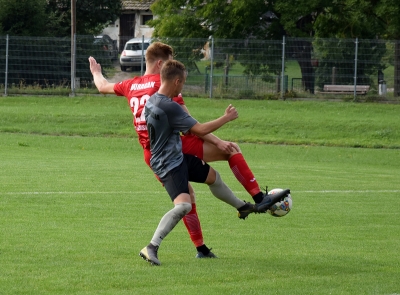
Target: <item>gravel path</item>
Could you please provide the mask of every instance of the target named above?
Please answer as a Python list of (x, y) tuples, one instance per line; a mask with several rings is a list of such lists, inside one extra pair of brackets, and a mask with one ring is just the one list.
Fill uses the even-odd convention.
[(113, 63), (114, 66), (116, 71), (114, 76), (112, 77), (107, 78), (108, 81), (112, 83), (114, 83), (129, 79), (134, 77), (135, 76), (140, 75), (140, 71), (138, 72), (133, 72), (129, 69), (125, 72), (121, 71), (120, 66), (118, 61)]

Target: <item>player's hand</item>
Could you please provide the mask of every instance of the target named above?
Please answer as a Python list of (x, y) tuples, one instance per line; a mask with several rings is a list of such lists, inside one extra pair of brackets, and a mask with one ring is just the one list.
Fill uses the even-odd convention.
[(88, 60), (89, 60), (90, 68), (90, 70), (93, 76), (96, 73), (102, 73), (101, 66), (102, 65), (98, 64), (96, 60), (91, 56), (90, 56)]
[(230, 104), (225, 111), (225, 116), (230, 120), (228, 121), (236, 120), (234, 119), (238, 118), (238, 113), (235, 107), (234, 107)]
[(222, 151), (227, 154), (235, 153), (240, 152), (240, 150), (239, 146), (235, 143), (227, 141), (221, 140), (217, 142), (216, 146)]

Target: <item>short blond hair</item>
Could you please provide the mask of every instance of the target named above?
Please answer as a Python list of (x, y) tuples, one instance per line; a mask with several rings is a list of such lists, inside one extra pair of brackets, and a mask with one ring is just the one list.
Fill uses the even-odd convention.
[(160, 73), (161, 77), (161, 80), (166, 81), (170, 81), (175, 79), (176, 78), (182, 79), (185, 78), (186, 74), (187, 74), (185, 66), (180, 62), (176, 60), (168, 60), (162, 65)]
[(169, 58), (173, 56), (173, 51), (172, 47), (168, 45), (161, 42), (155, 42), (151, 44), (150, 45), (146, 51), (146, 60), (151, 63), (152, 63), (158, 60), (162, 60), (165, 61), (171, 59)]

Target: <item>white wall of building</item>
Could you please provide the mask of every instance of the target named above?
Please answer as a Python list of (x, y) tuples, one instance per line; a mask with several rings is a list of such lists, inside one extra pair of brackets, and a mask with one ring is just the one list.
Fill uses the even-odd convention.
[[(147, 25), (141, 25), (141, 16), (144, 15), (148, 15), (148, 13), (143, 13), (142, 15), (141, 11), (138, 15), (138, 12), (135, 17), (136, 19), (135, 32), (135, 36), (131, 36), (134, 38), (140, 38), (143, 36), (146, 38), (151, 38), (153, 33), (154, 29), (150, 27)], [(102, 34), (105, 34), (110, 36), (113, 40), (117, 40), (117, 45), (119, 48), (119, 41), (120, 19), (118, 19), (113, 23), (109, 24), (102, 32)]]
[(108, 35), (114, 40), (118, 40), (119, 32), (119, 25), (120, 23), (118, 18), (114, 23), (109, 24), (102, 32), (102, 34), (104, 34)]

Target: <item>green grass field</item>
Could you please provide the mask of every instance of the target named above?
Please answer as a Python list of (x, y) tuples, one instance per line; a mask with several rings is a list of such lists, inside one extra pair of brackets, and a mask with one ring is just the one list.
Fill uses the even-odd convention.
[[(195, 184), (199, 214), (206, 243), (220, 259), (194, 259), (196, 252), (182, 223), (164, 240), (159, 252), (161, 267), (152, 267), (138, 256), (139, 250), (149, 242), (160, 218), (172, 206), (168, 196), (145, 163), (131, 124), (132, 117), (125, 99), (99, 96), (72, 98), (48, 97), (0, 97), (0, 294), (298, 294), (360, 294), (389, 295), (400, 294), (400, 198), (400, 137), (398, 116), (400, 105), (316, 102), (246, 101), (186, 99), (191, 114), (201, 121), (210, 120), (221, 114), (229, 103), (233, 103), (239, 110), (239, 119), (215, 133), (222, 138), (239, 141), (243, 152), (260, 185), (272, 187), (291, 187), (294, 204), (292, 212), (284, 218), (275, 218), (266, 214), (250, 216), (246, 221), (239, 220), (234, 209), (214, 198), (205, 185)], [(234, 177), (226, 163), (212, 163), (239, 198), (250, 200), (248, 195)]]

